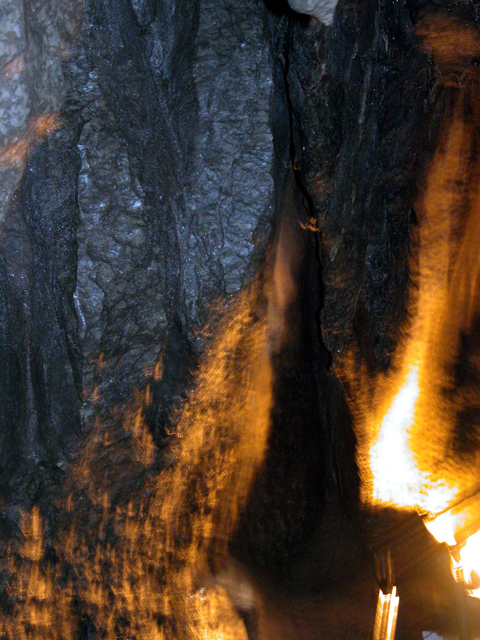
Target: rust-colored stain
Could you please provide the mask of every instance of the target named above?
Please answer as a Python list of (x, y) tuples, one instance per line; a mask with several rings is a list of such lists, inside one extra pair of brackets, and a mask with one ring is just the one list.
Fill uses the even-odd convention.
[(0, 82), (5, 81), (24, 71), (26, 67), (23, 53), (21, 55), (12, 60), (0, 69)]
[(0, 150), (0, 166), (3, 165), (17, 166), (22, 164), (25, 160), (32, 146), (38, 143), (60, 126), (61, 122), (59, 115), (55, 114), (44, 114), (30, 121), (24, 134)]
[(470, 23), (444, 13), (439, 12), (432, 14), (428, 14), (417, 23), (415, 30), (418, 36), (422, 39), (425, 50), (433, 56), (439, 75), (439, 80), (442, 84), (453, 85), (460, 84), (474, 72), (473, 65), (480, 57), (480, 33), (478, 28)]

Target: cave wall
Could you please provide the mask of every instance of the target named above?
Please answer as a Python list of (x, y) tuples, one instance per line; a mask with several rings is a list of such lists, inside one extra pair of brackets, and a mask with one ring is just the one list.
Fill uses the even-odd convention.
[(288, 81), (294, 121), (295, 147), (303, 184), (311, 199), (322, 237), (325, 296), (322, 311), (323, 336), (335, 362), (339, 363), (354, 340), (371, 373), (388, 369), (405, 317), (409, 280), (408, 258), (411, 246), (411, 228), (416, 222), (413, 205), (417, 192), (417, 182), (436, 144), (439, 115), (442, 111), (442, 93), (432, 73), (432, 63), (415, 31), (409, 3), (379, 5), (368, 2), (348, 5), (339, 14), (335, 30), (320, 39), (307, 25), (295, 24)]
[[(325, 33), (299, 21), (293, 25), (287, 80), (293, 123), (293, 144), (297, 165), (320, 232), (323, 294), (321, 316), (322, 338), (332, 358), (332, 369), (342, 380), (360, 442), (366, 433), (359, 428), (372, 418), (382, 399), (376, 392), (385, 381), (392, 380), (401, 368), (405, 345), (413, 345), (424, 298), (417, 298), (424, 267), (421, 263), (428, 251), (444, 256), (451, 294), (445, 309), (437, 314), (442, 330), (421, 337), (431, 344), (419, 393), (426, 411), (422, 415), (415, 402), (415, 426), (409, 425), (408, 442), (416, 438), (415, 461), (422, 469), (459, 487), (475, 486), (478, 478), (478, 324), (476, 266), (461, 262), (462, 242), (479, 246), (474, 224), (467, 226), (475, 217), (477, 185), (478, 87), (477, 56), (479, 51), (478, 6), (465, 4), (409, 2), (344, 4), (337, 10), (335, 28)], [(364, 512), (357, 521), (348, 496), (355, 495), (355, 470), (349, 467), (348, 428), (334, 417), (328, 422), (335, 432), (329, 444), (341, 460), (338, 486), (344, 509), (359, 526), (357, 531), (367, 548), (391, 547), (401, 601), (397, 638), (418, 638), (429, 628), (444, 635), (476, 636), (478, 625), (478, 603), (473, 597), (459, 605), (457, 588), (448, 577), (448, 565), (415, 522), (415, 511), (410, 523), (402, 522), (394, 502), (371, 521)], [(445, 231), (420, 242), (429, 219), (434, 220), (445, 212)], [(456, 156), (446, 143), (457, 125), (464, 132)], [(454, 281), (453, 273), (461, 273), (472, 283), (467, 293)], [(401, 472), (390, 471), (391, 485), (409, 486)], [(440, 271), (431, 260), (431, 282), (441, 281)], [(432, 571), (445, 574), (445, 580), (426, 577)], [(465, 315), (461, 300), (468, 300), (472, 311)], [(357, 460), (366, 466), (362, 450), (357, 449)], [(414, 363), (417, 355), (414, 345), (408, 353)], [(432, 203), (427, 211), (425, 194), (430, 194)], [(436, 168), (443, 153), (445, 158), (441, 169)]]
[[(414, 205), (422, 175), (436, 147), (440, 123), (460, 82), (472, 82), (475, 51), (456, 66), (429, 49), (425, 15), (439, 15), (477, 28), (474, 7), (443, 2), (341, 2), (331, 28), (272, 2), (113, 0), (23, 3), (11, 0), (3, 5), (0, 89), (0, 454), (3, 539), (19, 536), (20, 513), (39, 503), (52, 533), (65, 515), (57, 515), (58, 497), (68, 487), (80, 506), (89, 487), (76, 487), (71, 461), (87, 452), (100, 480), (116, 465), (116, 453), (105, 463), (103, 441), (92, 438), (99, 424), (119, 425), (115, 447), (123, 451), (121, 421), (138, 390), (150, 397), (144, 418), (154, 443), (154, 461), (147, 471), (134, 466), (130, 482), (111, 481), (122, 498), (171, 462), (169, 448), (186, 396), (194, 397), (194, 375), (232, 303), (271, 267), (271, 248), (278, 235), (278, 218), (287, 205), (302, 227), (302, 263), (297, 275), (300, 301), (286, 321), (292, 340), (271, 358), (276, 375), (270, 446), (229, 551), (242, 561), (288, 581), (332, 581), (353, 572), (361, 585), (366, 554), (358, 529), (358, 480), (352, 419), (337, 374), (348, 355), (375, 380), (390, 368), (397, 343), (408, 325), (409, 265), (417, 219)], [(316, 574), (303, 576), (304, 551), (314, 539)], [(252, 309), (248, 321), (255, 328), (266, 308), (264, 300)], [(188, 546), (188, 532), (179, 532), (179, 546)], [(85, 638), (95, 634), (83, 620)], [(338, 565), (329, 558), (340, 550)], [(85, 505), (80, 517), (90, 521)], [(237, 351), (227, 356), (236, 365)]]
[[(268, 12), (262, 1), (246, 4), (183, 2), (118, 2), (9, 4), (4, 9), (5, 44), (2, 48), (2, 204), (1, 316), (2, 336), (2, 467), (6, 493), (21, 500), (42, 492), (61, 471), (96, 418), (109, 419), (150, 381), (155, 403), (148, 418), (158, 443), (164, 438), (173, 406), (182, 400), (207, 338), (201, 329), (252, 278), (263, 261), (279, 201), (276, 185), (284, 180), (284, 156), (288, 155), (288, 134), (274, 96), (275, 67)], [(273, 140), (274, 127), (286, 129), (282, 135)]]

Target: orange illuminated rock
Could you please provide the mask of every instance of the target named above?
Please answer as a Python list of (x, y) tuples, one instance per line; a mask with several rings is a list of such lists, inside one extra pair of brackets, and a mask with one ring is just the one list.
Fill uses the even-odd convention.
[(433, 56), (438, 69), (440, 73), (439, 80), (443, 84), (453, 84), (462, 83), (466, 75), (470, 75), (474, 72), (472, 66), (480, 56), (480, 35), (477, 28), (473, 25), (443, 13), (426, 15), (416, 26), (416, 32), (422, 38), (425, 50)]

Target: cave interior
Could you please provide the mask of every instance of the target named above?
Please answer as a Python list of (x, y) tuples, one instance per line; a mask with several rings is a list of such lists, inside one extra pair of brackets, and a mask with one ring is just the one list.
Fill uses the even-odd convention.
[[(478, 473), (480, 458), (480, 308), (478, 304), (480, 85), (480, 5), (474, 0), (342, 0), (336, 3), (269, 0), (2, 0), (0, 11), (0, 632), (0, 640), (371, 640), (379, 590), (394, 580), (400, 600), (395, 634), (373, 639), (480, 638), (480, 603), (452, 573), (452, 550), (480, 528)], [(462, 542), (436, 541), (424, 521), (453, 504), (463, 518)], [(390, 453), (371, 453), (380, 417), (399, 405), (401, 415)], [(413, 489), (397, 464), (410, 437), (420, 478)], [(414, 400), (394, 394), (412, 379), (419, 383)], [(392, 485), (406, 488), (406, 497), (391, 499)], [(415, 418), (404, 427), (410, 404)], [(378, 482), (386, 474), (385, 499)], [(441, 503), (443, 487), (454, 492)]]

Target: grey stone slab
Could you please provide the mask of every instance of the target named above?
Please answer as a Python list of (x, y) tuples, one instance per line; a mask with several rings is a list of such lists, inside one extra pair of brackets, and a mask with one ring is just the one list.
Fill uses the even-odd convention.
[(26, 38), (24, 18), (23, 4), (17, 0), (2, 0), (0, 7), (0, 69), (6, 65), (24, 51), (26, 47)]
[(27, 120), (30, 109), (30, 100), (28, 88), (28, 74), (21, 57), (17, 72), (8, 75), (0, 76), (0, 149), (4, 148), (16, 138), (21, 136), (26, 132)]

